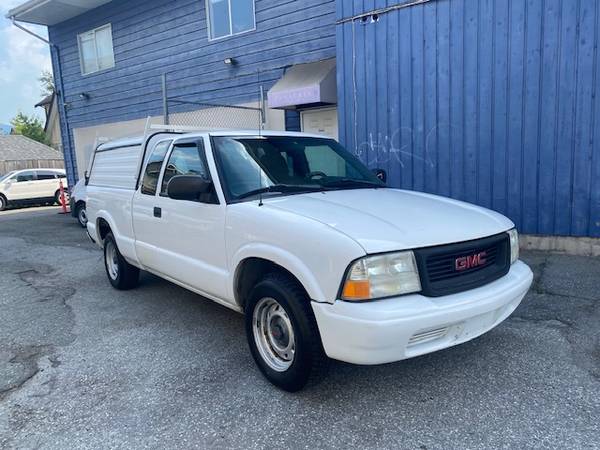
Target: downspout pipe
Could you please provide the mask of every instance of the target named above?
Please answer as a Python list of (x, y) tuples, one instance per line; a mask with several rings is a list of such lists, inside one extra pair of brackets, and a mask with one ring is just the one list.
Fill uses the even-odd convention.
[[(61, 131), (63, 142), (63, 152), (69, 186), (72, 187), (77, 183), (77, 172), (76, 163), (73, 157), (73, 150), (70, 130), (68, 126), (64, 96), (64, 90), (62, 72), (60, 58), (60, 50), (58, 46), (47, 39), (26, 28), (17, 22), (15, 16), (11, 16), (10, 18), (13, 25), (17, 28), (45, 43), (50, 47), (51, 56), (53, 63), (55, 87), (58, 100)], [(70, 153), (67, 162), (67, 151)]]

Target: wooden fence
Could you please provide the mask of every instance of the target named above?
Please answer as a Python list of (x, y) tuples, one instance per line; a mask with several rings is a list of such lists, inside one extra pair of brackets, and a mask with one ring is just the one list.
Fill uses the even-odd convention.
[(14, 170), (30, 169), (43, 168), (57, 168), (64, 169), (64, 160), (60, 159), (54, 160), (14, 160), (0, 161), (0, 176)]

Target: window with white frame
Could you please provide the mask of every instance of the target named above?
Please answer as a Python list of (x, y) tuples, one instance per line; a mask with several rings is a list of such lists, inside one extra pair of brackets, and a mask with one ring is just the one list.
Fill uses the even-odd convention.
[(114, 57), (112, 35), (112, 29), (110, 24), (108, 24), (87, 32), (78, 35), (79, 52), (80, 56), (81, 73), (85, 75), (111, 68), (115, 66)]
[(255, 0), (206, 0), (207, 6), (207, 10), (209, 37), (211, 40), (242, 33), (255, 29)]

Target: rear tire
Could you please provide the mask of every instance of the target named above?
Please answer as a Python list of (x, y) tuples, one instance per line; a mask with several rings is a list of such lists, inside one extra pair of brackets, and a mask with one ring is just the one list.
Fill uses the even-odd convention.
[(61, 191), (57, 190), (54, 196), (54, 204), (61, 206), (62, 204), (60, 198), (60, 192)]
[(76, 217), (78, 221), (78, 222), (82, 228), (86, 228), (87, 224), (87, 220), (86, 207), (84, 203), (80, 203), (76, 205), (75, 209)]
[(310, 300), (298, 282), (289, 275), (282, 273), (273, 273), (268, 275), (253, 288), (245, 307), (245, 320), (247, 340), (254, 360), (265, 377), (276, 386), (288, 392), (300, 391), (308, 383), (317, 383), (326, 372), (328, 360), (323, 349), (316, 321), (310, 304)]
[(106, 272), (111, 285), (118, 290), (126, 290), (131, 289), (137, 286), (139, 282), (139, 276), (140, 270), (136, 267), (128, 263), (123, 257), (119, 251), (113, 235), (110, 231), (106, 236), (104, 242), (104, 259)]
[(4, 211), (6, 208), (8, 203), (6, 199), (3, 195), (0, 195), (0, 211)]

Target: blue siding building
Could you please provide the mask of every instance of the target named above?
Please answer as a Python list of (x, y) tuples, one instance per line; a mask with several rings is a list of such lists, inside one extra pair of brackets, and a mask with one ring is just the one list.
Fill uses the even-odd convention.
[[(267, 127), (314, 131), (334, 136), (372, 168), (386, 169), (389, 185), (435, 193), (486, 206), (509, 216), (524, 234), (600, 237), (600, 80), (599, 65), (600, 3), (596, 0), (220, 0), (72, 0), (69, 7), (57, 0), (32, 0), (10, 12), (18, 21), (47, 24), (61, 103), (66, 164), (71, 180), (81, 175), (96, 139), (142, 132), (146, 116), (160, 121), (164, 112), (161, 76), (166, 73), (168, 96), (200, 103), (257, 106), (260, 87), (268, 93)], [(170, 110), (175, 115), (198, 107), (179, 103)]]
[[(133, 134), (141, 135), (148, 115), (161, 123), (164, 110), (161, 77), (166, 73), (169, 98), (188, 100), (198, 103), (258, 106), (261, 87), (266, 94), (291, 67), (335, 58), (335, 0), (243, 0), (234, 2), (226, 0), (132, 0), (124, 1), (92, 0), (73, 0), (68, 3), (78, 6), (72, 9), (57, 0), (33, 0), (8, 13), (21, 21), (48, 25), (54, 71), (63, 106), (63, 128), (66, 165), (71, 182), (83, 175), (97, 139), (115, 138)], [(300, 114), (294, 104), (267, 113), (267, 126), (277, 129), (300, 127)], [(193, 105), (170, 104), (170, 112), (174, 114), (201, 108)], [(333, 92), (335, 96), (335, 65), (332, 72)], [(213, 14), (212, 26), (206, 15)], [(303, 106), (307, 108), (323, 105), (312, 104)]]

